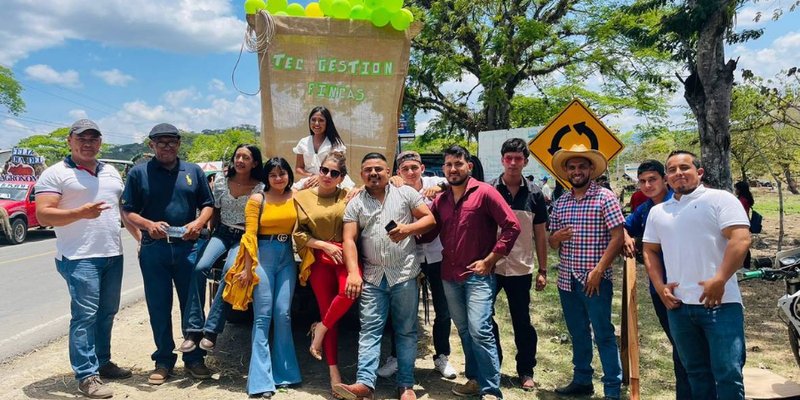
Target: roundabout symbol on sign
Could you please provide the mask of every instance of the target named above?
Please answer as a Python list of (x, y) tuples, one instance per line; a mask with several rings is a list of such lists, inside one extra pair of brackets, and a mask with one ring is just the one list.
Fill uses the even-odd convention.
[(555, 155), (556, 152), (562, 149), (560, 143), (564, 136), (571, 132), (573, 128), (579, 135), (586, 136), (590, 142), (590, 149), (599, 150), (599, 143), (596, 134), (587, 126), (585, 122), (581, 122), (573, 125), (571, 129), (570, 125), (565, 125), (557, 131), (552, 140), (551, 145), (548, 151), (551, 155)]

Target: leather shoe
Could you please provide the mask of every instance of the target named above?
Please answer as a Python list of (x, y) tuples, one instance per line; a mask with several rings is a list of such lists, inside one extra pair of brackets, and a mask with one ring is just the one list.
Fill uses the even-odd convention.
[(123, 379), (128, 378), (132, 376), (131, 370), (122, 368), (117, 366), (114, 362), (110, 361), (99, 368), (98, 373), (101, 378), (110, 379)]
[(555, 388), (555, 393), (562, 395), (575, 396), (587, 395), (591, 395), (594, 393), (593, 384), (579, 384), (574, 381), (563, 387)]
[(399, 387), (397, 390), (399, 400), (415, 400), (418, 398), (417, 397), (412, 387)]
[(334, 392), (340, 396), (344, 399), (349, 400), (373, 400), (373, 390), (364, 384), (358, 383), (350, 385), (342, 384), (341, 383), (334, 386)]

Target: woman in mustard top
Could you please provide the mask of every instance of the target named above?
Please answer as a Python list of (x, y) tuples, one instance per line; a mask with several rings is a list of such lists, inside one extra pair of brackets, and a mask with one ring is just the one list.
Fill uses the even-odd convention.
[(346, 204), (347, 190), (338, 187), (346, 173), (345, 157), (342, 153), (334, 151), (327, 155), (319, 167), (318, 187), (301, 191), (295, 194), (294, 200), (297, 210), (298, 222), (294, 237), (298, 252), (302, 259), (299, 274), (300, 284), (305, 285), (309, 280), (318, 303), (322, 321), (312, 325), (312, 342), (309, 350), (314, 357), (321, 360), (323, 353), (329, 366), (331, 388), (342, 381), (338, 367), (337, 352), (338, 334), (337, 323), (353, 304), (355, 300), (347, 297), (344, 292), (346, 280), (356, 280), (360, 285), (361, 275), (359, 270), (349, 271), (343, 261), (342, 243), (343, 239), (343, 217)]
[[(277, 157), (267, 161), (264, 168), (267, 179), (267, 188), (264, 193), (255, 194), (250, 197), (245, 209), (245, 229), (240, 248), (245, 250), (238, 253), (236, 264), (245, 266), (232, 276), (233, 283), (245, 288), (253, 284), (252, 298), (254, 310), (254, 319), (252, 335), (252, 350), (248, 376), (247, 391), (251, 397), (271, 397), (278, 386), (297, 384), (301, 379), (292, 336), (290, 311), (297, 275), (291, 240), (297, 217), (291, 189), (293, 174), (291, 168), (285, 159)], [(275, 321), (273, 343), (268, 342), (271, 321)]]

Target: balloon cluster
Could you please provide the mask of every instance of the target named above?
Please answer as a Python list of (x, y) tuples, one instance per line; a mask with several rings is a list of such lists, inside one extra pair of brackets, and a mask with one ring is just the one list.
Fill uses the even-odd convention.
[(340, 19), (367, 20), (379, 28), (389, 24), (398, 31), (407, 30), (413, 20), (413, 15), (407, 8), (403, 8), (403, 0), (321, 0), (309, 3), (305, 8), (297, 3), (290, 3), (286, 0), (250, 0), (244, 0), (245, 14), (253, 14), (265, 9), (274, 15), (320, 18), (325, 16)]

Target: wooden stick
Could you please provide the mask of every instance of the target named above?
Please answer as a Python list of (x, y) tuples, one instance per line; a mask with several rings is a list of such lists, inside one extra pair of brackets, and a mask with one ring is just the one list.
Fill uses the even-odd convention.
[(631, 400), (636, 400), (640, 399), (639, 348), (638, 321), (638, 311), (636, 295), (636, 262), (634, 258), (625, 258), (624, 289), (623, 298), (627, 303), (623, 310), (624, 315), (623, 319), (626, 323), (625, 331), (626, 335), (626, 351), (628, 366), (628, 374), (630, 397)]

